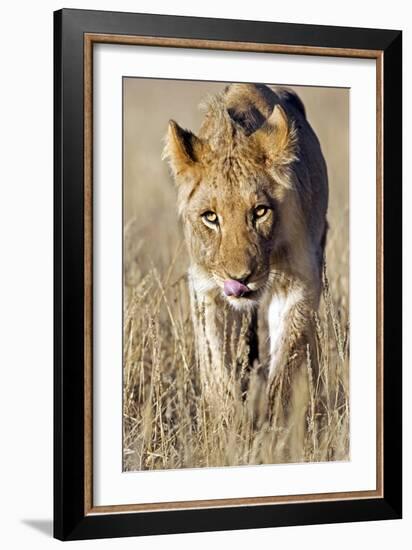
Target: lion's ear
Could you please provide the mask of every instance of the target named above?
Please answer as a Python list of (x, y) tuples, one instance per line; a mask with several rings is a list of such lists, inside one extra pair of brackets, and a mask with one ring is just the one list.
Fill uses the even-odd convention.
[(198, 168), (197, 164), (201, 157), (203, 145), (201, 140), (194, 135), (191, 131), (182, 128), (173, 120), (169, 120), (168, 132), (166, 138), (166, 143), (163, 155), (163, 159), (167, 159), (172, 170), (174, 176), (186, 175), (190, 171)]
[(293, 123), (290, 122), (285, 111), (278, 103), (274, 108), (271, 114), (260, 129), (253, 134), (254, 138), (258, 143), (264, 155), (266, 163), (270, 166), (277, 165), (285, 165), (291, 163), (295, 158), (296, 135)]

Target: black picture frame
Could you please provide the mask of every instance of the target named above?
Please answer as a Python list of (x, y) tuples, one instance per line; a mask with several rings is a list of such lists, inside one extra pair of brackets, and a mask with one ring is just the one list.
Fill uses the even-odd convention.
[[(64, 9), (54, 12), (54, 324), (54, 537), (63, 540), (225, 530), (402, 518), (402, 205), (402, 31), (215, 19)], [(85, 464), (84, 313), (85, 305), (84, 282), (84, 211), (84, 38), (87, 33), (192, 39), (306, 47), (311, 48), (332, 48), (364, 50), (378, 50), (382, 53), (383, 165), (383, 241), (384, 255), (383, 274), (383, 443), (383, 494), (380, 498), (346, 499), (323, 502), (301, 502), (243, 506), (95, 514), (85, 512)]]

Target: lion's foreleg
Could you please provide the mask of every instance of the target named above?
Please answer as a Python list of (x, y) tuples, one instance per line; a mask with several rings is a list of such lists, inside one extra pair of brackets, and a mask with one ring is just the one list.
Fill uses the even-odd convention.
[(291, 460), (302, 460), (306, 429), (305, 426), (307, 411), (309, 391), (308, 380), (308, 366), (312, 366), (312, 362), (308, 363), (307, 350), (312, 347), (311, 326), (312, 301), (303, 288), (295, 288), (280, 296), (275, 296), (269, 307), (269, 322), (271, 350), (268, 385), (268, 397), (273, 406), (273, 421), (277, 424), (286, 422), (288, 429), (288, 450)]
[(312, 301), (310, 296), (305, 291), (304, 287), (296, 286), (284, 291), (281, 293), (274, 295), (269, 306), (268, 315), (270, 343), (269, 381), (273, 380), (289, 362), (304, 352), (305, 345), (308, 339), (310, 327), (310, 320), (312, 308)]
[(210, 393), (216, 392), (220, 393), (225, 391), (228, 383), (227, 371), (225, 367), (224, 346), (222, 331), (219, 322), (219, 309), (214, 297), (196, 291), (193, 284), (191, 287), (191, 298), (192, 318), (194, 330), (196, 353), (196, 362), (200, 377), (202, 391)]

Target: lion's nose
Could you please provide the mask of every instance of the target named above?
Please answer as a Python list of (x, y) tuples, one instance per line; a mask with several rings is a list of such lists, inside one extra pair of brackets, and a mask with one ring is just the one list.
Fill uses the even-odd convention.
[(224, 282), (224, 293), (228, 296), (240, 297), (250, 292), (250, 289), (244, 284), (241, 281), (233, 279), (229, 279)]

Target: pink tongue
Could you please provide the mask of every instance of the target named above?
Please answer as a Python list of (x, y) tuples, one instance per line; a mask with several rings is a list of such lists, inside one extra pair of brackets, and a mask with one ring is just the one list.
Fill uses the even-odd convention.
[(247, 286), (240, 282), (235, 280), (229, 279), (224, 282), (224, 293), (228, 296), (232, 296), (239, 297), (250, 292), (250, 290)]

